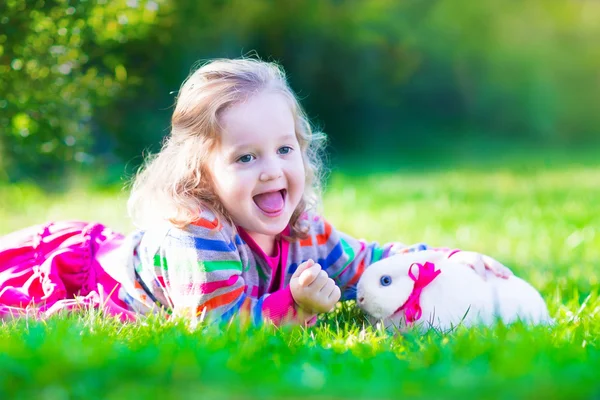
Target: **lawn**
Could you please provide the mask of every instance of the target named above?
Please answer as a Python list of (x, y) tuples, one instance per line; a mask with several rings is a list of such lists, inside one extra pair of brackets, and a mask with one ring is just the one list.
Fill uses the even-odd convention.
[[(181, 323), (165, 322), (157, 317), (126, 326), (93, 313), (58, 317), (42, 322), (29, 320), (7, 321), (0, 324), (0, 397), (53, 399), (90, 398), (302, 398), (311, 395), (321, 398), (541, 398), (600, 398), (600, 301), (599, 295), (600, 225), (600, 163), (582, 161), (574, 155), (553, 163), (517, 157), (508, 162), (458, 163), (452, 168), (430, 163), (394, 168), (360, 170), (353, 166), (331, 173), (324, 202), (324, 213), (337, 229), (368, 240), (416, 242), (475, 250), (494, 256), (541, 290), (557, 323), (553, 328), (515, 326), (456, 330), (450, 333), (431, 332), (423, 336), (412, 332), (396, 337), (368, 326), (351, 302), (340, 305), (334, 313), (321, 316), (318, 325), (310, 329), (201, 325), (191, 332)], [(125, 212), (126, 193), (114, 187), (93, 188), (78, 184), (64, 193), (50, 193), (29, 184), (0, 187), (0, 234), (51, 219), (95, 219), (125, 233), (132, 229)]]

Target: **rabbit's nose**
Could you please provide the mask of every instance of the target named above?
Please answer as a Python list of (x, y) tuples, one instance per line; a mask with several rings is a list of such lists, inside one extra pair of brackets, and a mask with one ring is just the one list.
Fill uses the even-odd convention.
[(364, 301), (364, 297), (361, 297), (358, 299), (359, 303), (363, 303)]

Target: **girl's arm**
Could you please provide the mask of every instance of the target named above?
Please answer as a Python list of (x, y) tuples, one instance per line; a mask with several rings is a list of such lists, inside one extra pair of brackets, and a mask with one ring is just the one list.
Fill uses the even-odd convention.
[(302, 316), (297, 315), (294, 301), (289, 287), (259, 297), (257, 285), (245, 279), (244, 269), (249, 267), (248, 260), (243, 260), (238, 250), (239, 240), (234, 239), (228, 229), (219, 230), (209, 226), (201, 227), (196, 226), (190, 229), (172, 229), (162, 240), (159, 249), (152, 256), (153, 250), (141, 258), (143, 268), (139, 274), (143, 284), (157, 301), (166, 309), (176, 315), (200, 317), (204, 316), (210, 320), (229, 320), (236, 315), (245, 318), (257, 325), (266, 320), (278, 325), (285, 322), (304, 323)]
[(300, 242), (300, 252), (307, 258), (317, 257), (314, 261), (320, 264), (330, 277), (334, 279), (342, 291), (342, 300), (355, 299), (356, 293), (356, 284), (366, 268), (375, 262), (396, 254), (428, 250), (431, 262), (439, 257), (448, 258), (468, 265), (485, 278), (487, 271), (491, 271), (494, 275), (505, 278), (512, 276), (512, 271), (494, 259), (476, 252), (462, 251), (455, 249), (440, 247), (432, 247), (422, 243), (408, 246), (398, 242), (392, 242), (381, 245), (377, 243), (354, 238), (333, 228), (327, 221), (320, 217), (312, 217), (309, 222), (311, 226), (309, 238)]
[(440, 250), (446, 252), (450, 249), (435, 249), (423, 243), (410, 246), (397, 242), (393, 242), (380, 245), (376, 242), (369, 242), (357, 239), (338, 231), (322, 217), (310, 217), (310, 237), (300, 242), (300, 249), (303, 255), (310, 259), (309, 254), (319, 254), (316, 260), (342, 290), (342, 299), (354, 299), (356, 294), (356, 284), (365, 269), (374, 262), (398, 253), (428, 250)]

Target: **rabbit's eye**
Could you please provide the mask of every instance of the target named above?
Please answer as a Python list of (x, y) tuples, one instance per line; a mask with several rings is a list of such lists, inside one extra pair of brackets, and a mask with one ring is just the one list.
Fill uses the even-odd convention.
[(382, 286), (389, 286), (392, 282), (392, 278), (388, 275), (384, 275), (380, 278), (380, 282)]

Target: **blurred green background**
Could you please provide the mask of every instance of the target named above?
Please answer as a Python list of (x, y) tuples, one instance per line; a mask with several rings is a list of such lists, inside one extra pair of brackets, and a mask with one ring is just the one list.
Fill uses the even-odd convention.
[[(422, 149), (474, 149), (464, 154), (483, 153), (484, 157), (512, 148), (588, 148), (600, 139), (600, 2), (588, 0), (473, 1), (469, 0), (391, 1), (292, 0), (279, 2), (264, 0), (200, 1), (183, 0), (3, 0), (0, 9), (0, 180), (44, 182), (80, 168), (107, 172), (104, 179), (115, 180), (141, 163), (143, 152), (158, 150), (163, 136), (168, 133), (171, 110), (177, 90), (195, 62), (213, 58), (252, 55), (281, 63), (314, 124), (329, 135), (333, 161), (343, 163), (356, 154), (370, 158), (414, 161)], [(567, 157), (578, 158), (575, 149)]]

